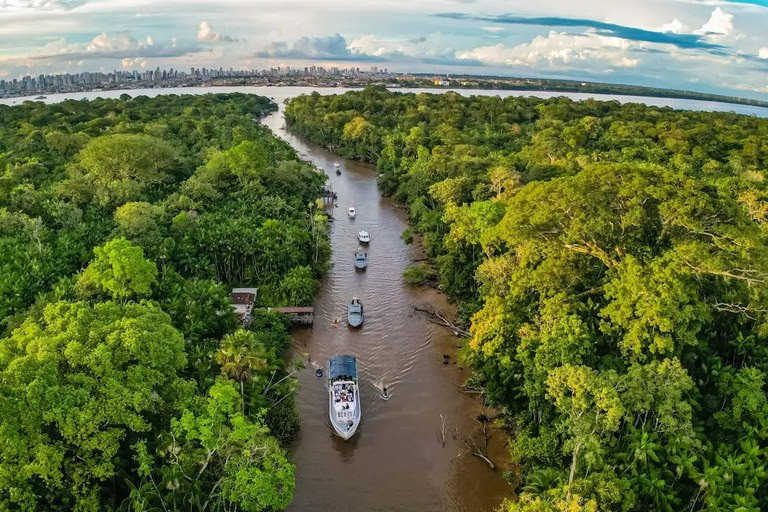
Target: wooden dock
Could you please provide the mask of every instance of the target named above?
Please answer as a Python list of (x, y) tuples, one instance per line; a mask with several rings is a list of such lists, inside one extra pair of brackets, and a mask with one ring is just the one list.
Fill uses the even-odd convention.
[(314, 309), (313, 307), (278, 307), (276, 308), (270, 308), (270, 310), (278, 312), (287, 316), (293, 324), (310, 325), (313, 323)]

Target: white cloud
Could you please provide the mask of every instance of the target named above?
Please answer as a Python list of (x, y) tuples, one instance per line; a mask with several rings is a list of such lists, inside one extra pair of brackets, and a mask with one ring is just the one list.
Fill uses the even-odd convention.
[(85, 4), (87, 0), (2, 0), (0, 3), (0, 8), (14, 8), (23, 9), (46, 10), (70, 10)]
[(136, 68), (134, 67), (146, 68), (148, 64), (147, 60), (143, 58), (125, 58), (121, 60), (121, 64), (123, 68)]
[(208, 21), (202, 21), (199, 25), (199, 29), (197, 35), (197, 40), (203, 42), (234, 42), (238, 40), (236, 38), (215, 32)]
[[(94, 38), (85, 46), (85, 51), (89, 53), (110, 53), (137, 49), (144, 46), (126, 31), (110, 34), (103, 32)], [(72, 48), (77, 50), (77, 45), (73, 45)]]
[(501, 32), (505, 30), (503, 27), (493, 26), (485, 26), (480, 28), (482, 28), (482, 30), (493, 33)]
[(204, 51), (202, 47), (186, 44), (178, 44), (175, 39), (168, 42), (156, 42), (148, 35), (145, 40), (140, 41), (133, 37), (129, 31), (122, 31), (113, 33), (102, 32), (86, 43), (68, 43), (64, 38), (56, 39), (39, 48), (36, 52), (19, 57), (0, 57), (0, 67), (12, 65), (28, 65), (33, 62), (49, 64), (53, 62), (72, 62), (85, 59), (117, 59), (121, 62), (140, 62), (135, 59), (157, 58), (161, 57), (168, 58), (178, 57)]
[(411, 39), (394, 39), (382, 38), (372, 34), (363, 36), (349, 42), (347, 48), (356, 55), (366, 55), (393, 61), (416, 62), (427, 64), (458, 65), (471, 65), (476, 63), (467, 61), (461, 62), (455, 57), (457, 37), (436, 32), (431, 34)]
[(734, 29), (734, 15), (724, 11), (720, 7), (716, 7), (714, 11), (711, 14), (710, 19), (695, 33), (704, 34), (728, 35), (732, 33)]
[(672, 33), (677, 34), (685, 33), (689, 31), (688, 27), (681, 22), (676, 18), (671, 22), (661, 26), (660, 29), (663, 32), (668, 32)]
[(393, 54), (404, 54), (413, 53), (414, 49), (424, 40), (410, 42), (398, 40), (383, 39), (372, 34), (369, 34), (356, 39), (348, 43), (347, 48), (353, 52), (366, 54), (376, 56), (383, 56)]
[(474, 59), (486, 64), (495, 65), (527, 67), (573, 68), (586, 65), (599, 66), (609, 66), (626, 68), (638, 66), (640, 59), (629, 57), (630, 43), (622, 38), (601, 36), (591, 31), (578, 35), (552, 31), (546, 36), (536, 36), (531, 42), (512, 47), (499, 44), (480, 47), (455, 53), (458, 59)]
[(764, 59), (768, 59), (768, 47), (763, 47), (759, 49), (758, 53), (758, 57)]

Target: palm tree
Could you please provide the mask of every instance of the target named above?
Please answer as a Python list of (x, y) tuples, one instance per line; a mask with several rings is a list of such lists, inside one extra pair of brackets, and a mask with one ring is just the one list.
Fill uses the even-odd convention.
[(241, 394), (241, 411), (244, 415), (244, 383), (251, 378), (253, 371), (264, 370), (267, 365), (266, 359), (262, 357), (254, 333), (243, 329), (238, 329), (233, 333), (225, 336), (215, 357), (221, 368), (221, 372), (239, 383)]

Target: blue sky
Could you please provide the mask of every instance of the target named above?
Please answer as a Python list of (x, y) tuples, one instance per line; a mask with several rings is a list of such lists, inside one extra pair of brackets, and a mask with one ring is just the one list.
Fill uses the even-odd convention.
[(585, 1), (539, 0), (535, 2), (511, 0), (0, 0), (0, 79), (30, 74), (121, 69), (212, 67), (254, 68), (316, 64), (369, 67), (374, 65), (392, 70), (552, 77), (688, 89), (768, 99), (768, 0), (607, 0)]

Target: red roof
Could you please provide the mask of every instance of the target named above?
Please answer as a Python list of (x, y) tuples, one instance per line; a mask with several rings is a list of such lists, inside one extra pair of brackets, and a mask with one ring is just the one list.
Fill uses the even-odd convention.
[(255, 300), (255, 294), (251, 293), (231, 293), (231, 300), (233, 304), (243, 304), (252, 305)]

